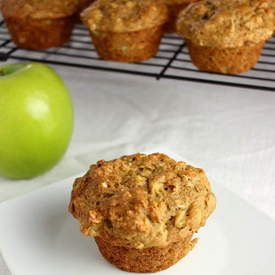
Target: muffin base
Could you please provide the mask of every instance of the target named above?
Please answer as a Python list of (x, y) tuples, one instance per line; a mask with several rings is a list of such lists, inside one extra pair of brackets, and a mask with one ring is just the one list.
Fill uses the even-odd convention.
[(199, 46), (195, 44), (190, 41), (187, 41), (187, 44), (192, 62), (201, 70), (206, 71), (227, 74), (237, 74), (245, 72), (251, 69), (257, 62), (259, 58), (265, 41), (262, 41), (258, 43), (246, 45), (242, 47), (234, 48), (224, 48), (222, 49), (210, 47)]
[(176, 27), (176, 22), (179, 14), (183, 9), (189, 5), (189, 3), (184, 3), (186, 4), (174, 5), (169, 5), (167, 6), (168, 10), (168, 21), (164, 24), (163, 31), (165, 33), (173, 33), (177, 32)]
[(37, 50), (41, 49), (41, 50), (62, 45), (67, 42), (70, 38), (74, 23), (73, 17), (67, 17), (69, 18), (51, 19), (46, 19), (40, 20), (27, 18), (29, 19), (6, 18), (5, 20), (12, 39), (15, 44), (22, 48), (25, 48)]
[(95, 239), (99, 249), (102, 255), (106, 260), (120, 269), (130, 272), (136, 272), (140, 273), (151, 272), (157, 272), (168, 268), (177, 262), (182, 258), (188, 254), (188, 252), (192, 250), (196, 243), (197, 239), (191, 241), (192, 235), (185, 240), (185, 241), (173, 243), (165, 247), (154, 247), (142, 249), (129, 248), (118, 246), (114, 246), (109, 242), (104, 240), (103, 238), (97, 237)]
[(119, 33), (105, 32), (96, 33), (92, 32), (91, 34), (93, 41), (95, 47), (99, 56), (103, 59), (112, 61), (127, 62), (140, 62), (148, 59), (152, 57), (157, 53), (160, 42), (162, 31), (162, 26), (158, 26), (152, 28), (139, 31), (123, 33)]

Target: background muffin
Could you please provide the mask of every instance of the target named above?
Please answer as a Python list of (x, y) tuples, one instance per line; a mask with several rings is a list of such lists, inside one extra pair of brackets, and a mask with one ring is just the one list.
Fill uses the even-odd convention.
[(77, 19), (78, 23), (81, 23), (80, 15), (83, 10), (85, 9), (95, 1), (93, 0), (78, 0), (79, 4), (78, 8)]
[(274, 14), (268, 3), (268, 0), (219, 0), (204, 0), (193, 3), (180, 13), (177, 23), (177, 31), (187, 39), (189, 51), (193, 63), (201, 70), (232, 74), (244, 72), (248, 70), (256, 64), (261, 52), (264, 43), (272, 34), (274, 26)]
[(161, 37), (162, 29), (162, 25), (167, 21), (167, 9), (165, 4), (160, 0), (150, 1), (152, 0), (97, 0), (88, 8), (82, 14), (82, 19), (89, 29), (95, 46), (100, 57), (107, 60), (127, 62), (136, 62), (145, 60), (155, 55), (158, 49)]
[(90, 5), (94, 0), (79, 0), (79, 10), (82, 11)]
[(168, 20), (166, 24), (164, 26), (164, 32), (168, 33), (172, 33), (176, 32), (176, 21), (178, 16), (181, 11), (185, 8), (192, 2), (197, 1), (195, 0), (165, 0), (165, 2), (168, 8)]
[(68, 41), (73, 27), (74, 20), (72, 15), (77, 11), (78, 5), (78, 0), (42, 0), (38, 1), (34, 0), (3, 0), (1, 7), (4, 18), (13, 41), (20, 47), (34, 49), (45, 49), (61, 45)]
[(272, 10), (273, 8), (274, 18), (274, 30), (273, 37), (275, 33), (275, 1), (274, 0), (270, 0), (271, 2), (270, 1), (271, 5)]
[(134, 272), (156, 272), (167, 268), (177, 262), (191, 250), (197, 241), (192, 239), (193, 235), (201, 226), (205, 225), (206, 220), (215, 208), (215, 197), (211, 190), (210, 185), (203, 170), (190, 166), (183, 162), (177, 162), (165, 155), (156, 153), (150, 155), (138, 154), (124, 157), (111, 161), (99, 161), (96, 165), (92, 165), (90, 169), (83, 177), (76, 180), (73, 187), (69, 211), (80, 221), (82, 233), (87, 236), (94, 236), (102, 255), (111, 263), (124, 270)]

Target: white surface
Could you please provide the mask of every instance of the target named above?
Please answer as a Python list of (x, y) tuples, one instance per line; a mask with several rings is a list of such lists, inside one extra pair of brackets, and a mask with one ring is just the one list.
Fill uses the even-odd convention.
[[(58, 275), (62, 274), (71, 275), (79, 274), (84, 275), (96, 274), (101, 275), (107, 275), (131, 274), (117, 269), (105, 261), (99, 253), (92, 238), (82, 236), (79, 231), (79, 225), (68, 213), (67, 208), (73, 179), (71, 178), (47, 187), (9, 202), (0, 205), (1, 226), (0, 231), (0, 241), (3, 254), (11, 270), (14, 275)], [(218, 207), (206, 226), (198, 234), (201, 239), (193, 251), (183, 260), (160, 274), (175, 275), (182, 275), (182, 272), (189, 275), (209, 274), (214, 275), (252, 275), (273, 274), (275, 267), (274, 257), (275, 251), (275, 222), (260, 213), (233, 194), (217, 184), (214, 189), (219, 199)]]
[[(251, 90), (239, 90), (235, 88), (206, 85), (176, 81), (162, 80), (158, 82), (153, 79), (140, 77), (64, 68), (58, 67), (58, 71), (69, 85), (75, 108), (75, 130), (72, 142), (64, 159), (52, 170), (43, 176), (27, 181), (11, 181), (0, 177), (0, 200), (5, 200), (39, 187), (68, 177), (87, 169), (89, 164), (99, 159), (108, 159), (125, 154), (154, 149), (160, 151), (164, 148), (178, 153), (187, 161), (196, 166), (204, 168), (208, 173), (210, 180), (227, 187), (271, 217), (275, 219), (275, 126), (275, 93), (270, 93)], [(7, 275), (2, 266), (0, 261), (0, 275)]]

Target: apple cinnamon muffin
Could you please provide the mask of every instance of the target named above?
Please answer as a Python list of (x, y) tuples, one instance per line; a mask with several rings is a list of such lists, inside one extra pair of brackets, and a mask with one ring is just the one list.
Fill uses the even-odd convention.
[(189, 5), (186, 9), (181, 12), (177, 21), (177, 31), (187, 39), (187, 43), (192, 61), (199, 69), (207, 71), (229, 74), (235, 74), (247, 71), (255, 65), (261, 53), (262, 48), (266, 40), (271, 37), (274, 27), (274, 13), (267, 0), (202, 0)]
[(77, 12), (78, 6), (78, 0), (39, 0), (41, 1), (33, 0), (2, 0), (1, 9), (8, 29), (15, 44), (22, 48), (37, 49), (45, 49), (62, 45), (69, 40), (73, 28), (74, 20), (73, 15)]
[(176, 32), (176, 21), (180, 12), (185, 8), (192, 2), (197, 1), (195, 0), (165, 0), (168, 10), (168, 20), (166, 24), (164, 26), (164, 32), (167, 33), (172, 33)]
[(97, 0), (82, 13), (82, 17), (83, 23), (87, 25), (99, 56), (103, 59), (124, 62), (138, 62), (148, 59), (156, 54), (158, 49), (162, 33), (162, 27), (167, 19), (167, 8), (162, 0)]
[(101, 253), (106, 260), (123, 270), (133, 272), (156, 272), (167, 268), (174, 264), (187, 254), (194, 246), (198, 240), (192, 238), (201, 226), (204, 226), (208, 217), (215, 210), (216, 200), (205, 173), (202, 169), (192, 167), (184, 162), (178, 162), (163, 154), (157, 153), (149, 155), (137, 154), (123, 157), (110, 161), (100, 161), (90, 167), (89, 171), (82, 177), (76, 179), (73, 187), (69, 209), (73, 216), (79, 220), (81, 232), (85, 235), (94, 237)]

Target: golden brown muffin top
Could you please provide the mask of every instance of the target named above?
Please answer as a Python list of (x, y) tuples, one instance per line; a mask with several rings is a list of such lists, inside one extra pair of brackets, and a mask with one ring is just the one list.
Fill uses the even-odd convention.
[(167, 19), (167, 8), (162, 0), (97, 0), (82, 13), (82, 19), (91, 31), (112, 32), (129, 32), (142, 30), (147, 28), (151, 28), (163, 24)]
[(76, 179), (73, 187), (69, 209), (73, 216), (79, 220), (82, 233), (87, 236), (98, 236), (109, 240), (114, 245), (137, 248), (143, 248), (157, 246), (165, 246), (172, 242), (184, 239), (205, 224), (206, 220), (215, 208), (215, 197), (211, 190), (209, 182), (203, 170), (174, 160), (163, 154), (156, 153), (151, 155), (137, 154), (123, 157), (110, 161), (100, 161), (90, 167), (90, 169), (83, 177)]
[(201, 46), (228, 48), (233, 47), (243, 47), (247, 42), (257, 43), (268, 39), (272, 34), (274, 27), (274, 14), (269, 5), (268, 0), (201, 0), (190, 5), (180, 13), (177, 23), (177, 31), (185, 37), (194, 43)]
[(4, 17), (29, 18), (36, 19), (52, 19), (65, 17), (70, 16), (76, 12), (79, 4), (77, 0), (3, 0), (1, 5), (1, 9)]

